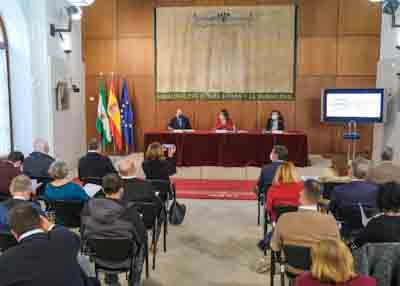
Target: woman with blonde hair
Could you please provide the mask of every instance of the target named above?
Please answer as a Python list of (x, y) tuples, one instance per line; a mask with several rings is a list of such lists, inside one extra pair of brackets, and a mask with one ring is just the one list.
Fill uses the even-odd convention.
[(295, 285), (298, 286), (331, 286), (335, 285), (346, 286), (376, 286), (376, 282), (375, 279), (365, 276), (356, 274), (354, 270), (354, 264), (352, 255), (345, 243), (340, 240), (323, 240), (313, 246), (311, 253), (312, 263), (311, 272), (304, 273), (297, 278)]
[(299, 202), (300, 194), (304, 187), (304, 185), (299, 176), (297, 172), (296, 168), (293, 163), (285, 161), (281, 164), (276, 173), (272, 184), (267, 193), (266, 198), (266, 207), (267, 211), (271, 214), (271, 218), (274, 222), (277, 218), (273, 208), (276, 206), (298, 206)]

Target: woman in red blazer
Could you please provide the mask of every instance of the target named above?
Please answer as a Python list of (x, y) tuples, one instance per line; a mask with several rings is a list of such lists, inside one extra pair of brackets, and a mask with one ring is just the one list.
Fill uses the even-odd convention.
[(311, 272), (307, 272), (297, 277), (295, 284), (297, 286), (332, 286), (336, 285), (345, 286), (376, 286), (376, 282), (375, 279), (362, 275), (355, 274), (353, 256), (345, 243), (340, 240), (323, 240), (313, 246), (311, 253), (312, 263)]
[(225, 130), (234, 131), (236, 128), (227, 110), (226, 109), (222, 109), (217, 118), (217, 120), (214, 129), (217, 130)]
[(284, 162), (278, 169), (275, 176), (273, 183), (269, 189), (266, 198), (266, 207), (271, 216), (271, 219), (275, 222), (277, 218), (276, 215), (273, 211), (273, 206), (298, 206), (299, 202), (300, 194), (304, 187), (303, 183), (300, 178), (293, 163), (289, 162)]

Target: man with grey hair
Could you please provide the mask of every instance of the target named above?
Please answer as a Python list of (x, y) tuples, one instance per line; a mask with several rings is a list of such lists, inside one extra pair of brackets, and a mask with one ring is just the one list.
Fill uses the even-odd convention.
[[(351, 212), (343, 211), (347, 209), (355, 208), (359, 209), (359, 204), (370, 209), (377, 209), (377, 197), (379, 189), (377, 185), (366, 181), (366, 180), (370, 166), (370, 161), (360, 157), (353, 161), (351, 165), (350, 175), (355, 179), (352, 182), (338, 186), (332, 191), (330, 199), (330, 210), (335, 217), (343, 221), (353, 221), (356, 219), (352, 217), (345, 217)], [(361, 221), (361, 215), (360, 218), (360, 227), (362, 226)], [(345, 229), (346, 225), (342, 228)], [(353, 229), (349, 229), (351, 232)]]
[(394, 155), (393, 147), (386, 146), (383, 151), (381, 155), (381, 160), (380, 164), (378, 164), (370, 168), (368, 176), (368, 181), (378, 184), (384, 184), (390, 182), (395, 182), (400, 183), (400, 166), (395, 164), (392, 162)]
[(32, 178), (38, 179), (39, 182), (44, 182), (49, 177), (48, 170), (50, 166), (54, 161), (55, 159), (48, 154), (49, 150), (49, 146), (46, 140), (40, 139), (36, 139), (33, 144), (34, 150), (25, 160), (23, 166), (23, 173)]
[(38, 211), (40, 215), (45, 216), (44, 212), (41, 209), (40, 205), (32, 202), (30, 202), (32, 196), (34, 192), (32, 186), (31, 179), (24, 175), (19, 175), (14, 178), (11, 182), (10, 188), (9, 190), (12, 197), (8, 200), (1, 203), (0, 206), (0, 229), (8, 229), (9, 224), (8, 219), (8, 214), (11, 209), (16, 206), (22, 203), (30, 203)]

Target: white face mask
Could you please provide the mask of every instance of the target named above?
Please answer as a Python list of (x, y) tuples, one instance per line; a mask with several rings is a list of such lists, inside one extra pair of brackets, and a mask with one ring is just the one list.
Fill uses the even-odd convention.
[(278, 120), (279, 116), (277, 113), (273, 113), (271, 116), (272, 119), (274, 120)]

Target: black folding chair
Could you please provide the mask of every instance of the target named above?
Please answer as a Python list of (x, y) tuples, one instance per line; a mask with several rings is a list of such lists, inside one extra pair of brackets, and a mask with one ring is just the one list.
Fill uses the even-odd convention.
[(265, 186), (263, 190), (258, 190), (257, 195), (257, 207), (258, 211), (257, 220), (257, 225), (260, 225), (261, 223), (261, 210), (264, 205), (266, 196), (266, 194), (268, 190), (271, 185), (269, 184)]
[(127, 239), (88, 239), (86, 243), (86, 247), (91, 260), (94, 261), (96, 278), (98, 279), (99, 272), (110, 274), (114, 274), (127, 273), (127, 279), (130, 283), (132, 279), (132, 270), (139, 248), (134, 241)]
[(12, 198), (10, 194), (0, 193), (0, 202), (6, 201)]
[(6, 230), (0, 230), (0, 252), (4, 252), (8, 249), (17, 245), (18, 243), (17, 241), (11, 233), (10, 231)]
[(83, 177), (85, 178), (81, 178), (81, 180), (84, 186), (85, 185), (90, 183), (91, 184), (95, 184), (101, 186), (102, 186), (102, 178), (100, 177)]
[(289, 280), (289, 285), (292, 286), (295, 279), (300, 273), (292, 270), (293, 268), (301, 272), (310, 270), (311, 266), (311, 250), (309, 247), (289, 245), (284, 245), (282, 252), (271, 251), (271, 262), (270, 281), (270, 285), (274, 286), (274, 276), (276, 273), (276, 263), (280, 264), (279, 265), (279, 271), (281, 283), (281, 286), (285, 286), (285, 273)]
[(47, 210), (49, 213), (54, 212), (55, 218), (55, 223), (62, 225), (68, 228), (77, 228), (81, 226), (81, 212), (85, 203), (85, 202), (81, 201), (65, 200), (58, 200), (54, 201), (47, 201), (47, 206), (48, 204)]
[[(156, 203), (148, 202), (133, 202), (130, 207), (135, 207), (141, 216), (144, 224), (147, 230), (151, 230), (152, 232), (151, 245), (157, 249), (157, 244), (156, 233), (158, 229), (158, 207)], [(145, 256), (146, 272), (146, 276), (149, 277), (149, 270), (148, 272), (149, 266), (149, 244), (146, 240), (146, 251)], [(155, 270), (156, 260), (156, 256), (157, 250), (153, 253), (152, 269)]]
[(159, 193), (159, 198), (160, 198), (164, 205), (164, 206), (163, 210), (165, 215), (164, 228), (163, 227), (164, 235), (163, 234), (164, 241), (163, 239), (164, 252), (168, 251), (167, 250), (167, 243), (166, 239), (168, 231), (169, 215), (169, 201), (172, 199), (174, 202), (176, 199), (176, 194), (175, 187), (172, 182), (165, 180), (145, 180), (149, 182), (153, 185), (153, 186)]

